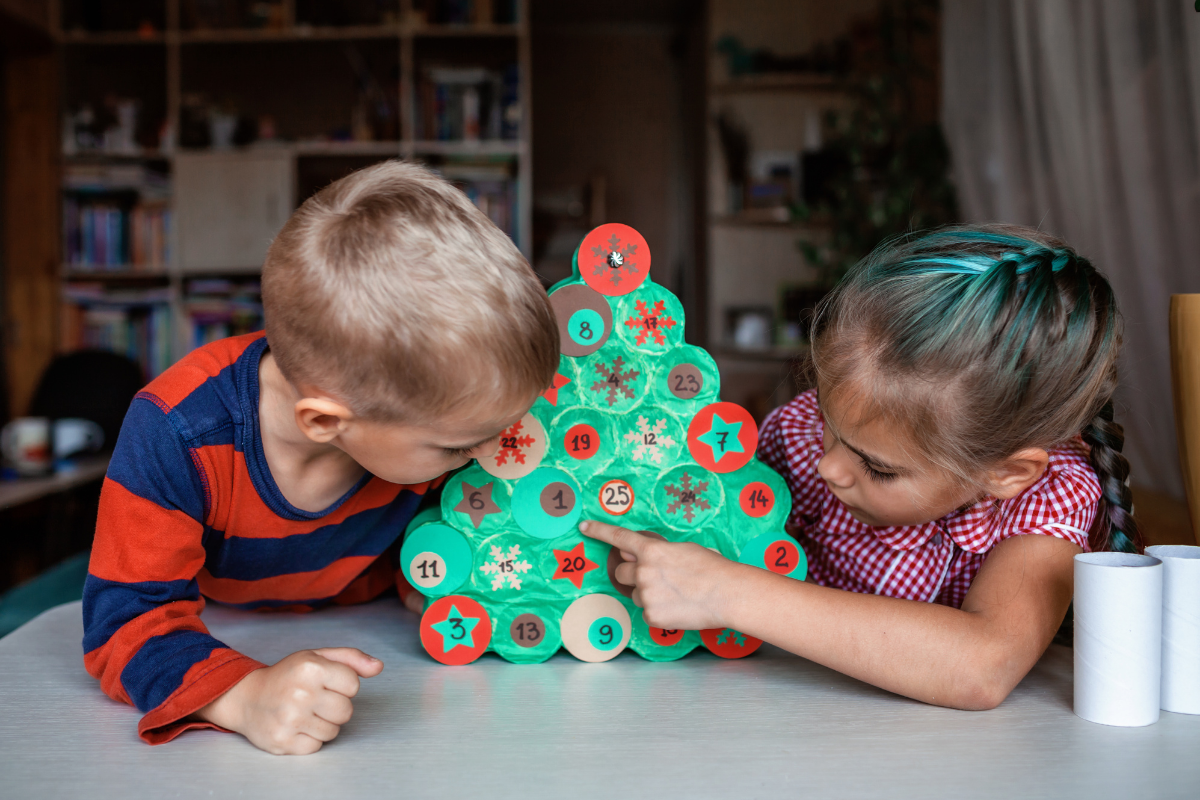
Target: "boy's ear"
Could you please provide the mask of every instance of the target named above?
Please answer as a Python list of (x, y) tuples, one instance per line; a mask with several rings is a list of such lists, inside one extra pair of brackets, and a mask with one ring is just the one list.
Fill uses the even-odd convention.
[(325, 445), (343, 432), (354, 417), (353, 413), (345, 406), (333, 400), (325, 398), (305, 397), (296, 403), (294, 408), (295, 418), (298, 427), (310, 440)]
[(1048, 452), (1041, 448), (1026, 448), (1010, 456), (989, 472), (989, 494), (1000, 500), (1011, 499), (1022, 492), (1042, 477), (1048, 465)]

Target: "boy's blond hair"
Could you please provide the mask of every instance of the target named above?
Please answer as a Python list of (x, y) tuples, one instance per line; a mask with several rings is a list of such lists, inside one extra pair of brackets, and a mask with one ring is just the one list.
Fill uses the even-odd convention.
[(389, 421), (423, 422), (460, 408), (531, 401), (552, 382), (559, 360), (558, 328), (544, 289), (514, 244), (460, 191), (424, 167), (392, 160), (356, 172), (322, 189), (295, 212), (272, 243), (264, 263), (262, 288), (268, 343), (280, 369), (293, 384), (310, 384), (334, 395), (361, 417)]

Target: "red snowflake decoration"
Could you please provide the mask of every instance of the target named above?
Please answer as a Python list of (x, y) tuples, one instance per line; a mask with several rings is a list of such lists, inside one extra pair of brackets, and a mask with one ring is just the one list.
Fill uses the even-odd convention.
[(625, 323), (629, 329), (639, 329), (636, 343), (642, 346), (651, 336), (658, 345), (665, 345), (666, 341), (661, 329), (669, 329), (674, 327), (676, 323), (673, 318), (665, 314), (665, 301), (657, 301), (652, 308), (648, 308), (643, 300), (637, 300), (636, 309), (640, 317), (629, 317)]
[(523, 429), (523, 423), (519, 421), (511, 427), (503, 432), (500, 437), (500, 449), (494, 457), (496, 466), (502, 466), (508, 463), (509, 455), (516, 464), (524, 464), (526, 459), (524, 449), (533, 445), (535, 441), (533, 437), (527, 434), (523, 436), (520, 435)]
[(603, 379), (595, 382), (590, 389), (595, 392), (607, 392), (607, 405), (611, 407), (616, 404), (618, 392), (627, 398), (632, 399), (636, 396), (629, 384), (640, 376), (640, 371), (622, 369), (625, 365), (623, 357), (617, 357), (610, 368), (603, 363), (598, 363), (595, 369)]
[(667, 513), (674, 514), (683, 508), (685, 520), (690, 523), (695, 519), (696, 509), (707, 510), (711, 508), (710, 503), (702, 496), (707, 492), (709, 485), (707, 481), (702, 481), (693, 485), (691, 475), (685, 472), (682, 477), (678, 486), (666, 485), (663, 490), (675, 500), (667, 507)]

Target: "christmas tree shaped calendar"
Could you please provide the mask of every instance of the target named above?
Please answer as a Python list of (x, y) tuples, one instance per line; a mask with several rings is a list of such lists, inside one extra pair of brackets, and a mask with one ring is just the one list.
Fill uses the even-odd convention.
[(560, 367), (552, 385), (520, 421), (502, 433), (499, 452), (451, 476), (444, 486), (440, 507), (425, 510), (408, 527), (400, 563), (410, 582), (427, 597), (420, 628), (423, 647), (439, 663), (468, 664), (489, 650), (514, 663), (544, 662), (562, 647), (583, 661), (607, 661), (627, 648), (652, 661), (675, 660), (702, 644), (718, 656), (736, 658), (752, 653), (762, 642), (730, 629), (698, 631), (665, 630), (648, 626), (631, 598), (633, 588), (615, 581), (614, 570), (622, 561), (619, 552), (578, 532), (580, 519), (599, 519), (670, 540), (694, 542), (739, 561), (803, 580), (808, 565), (802, 549), (783, 530), (791, 505), (785, 481), (754, 458), (758, 435), (755, 420), (741, 407), (720, 401), (717, 365), (703, 349), (684, 344), (684, 314), (676, 297), (649, 279), (650, 250), (643, 238), (629, 226), (608, 223), (587, 234), (576, 253), (574, 276), (550, 290), (561, 339)]

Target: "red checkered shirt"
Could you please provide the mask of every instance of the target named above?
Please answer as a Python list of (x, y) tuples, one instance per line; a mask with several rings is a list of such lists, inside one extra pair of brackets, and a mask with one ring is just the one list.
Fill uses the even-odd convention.
[(814, 389), (768, 415), (760, 432), (759, 457), (788, 481), (794, 503), (790, 521), (808, 558), (810, 579), (818, 584), (861, 593), (870, 593), (960, 607), (972, 581), (992, 548), (1002, 539), (1025, 534), (1050, 535), (1073, 542), (1088, 551), (1088, 535), (1102, 491), (1088, 459), (1088, 448), (1079, 437), (1051, 450), (1045, 474), (1024, 492), (1004, 502), (989, 497), (937, 520), (916, 526), (871, 527), (856, 520), (820, 478), (816, 467), (823, 454), (823, 421)]

